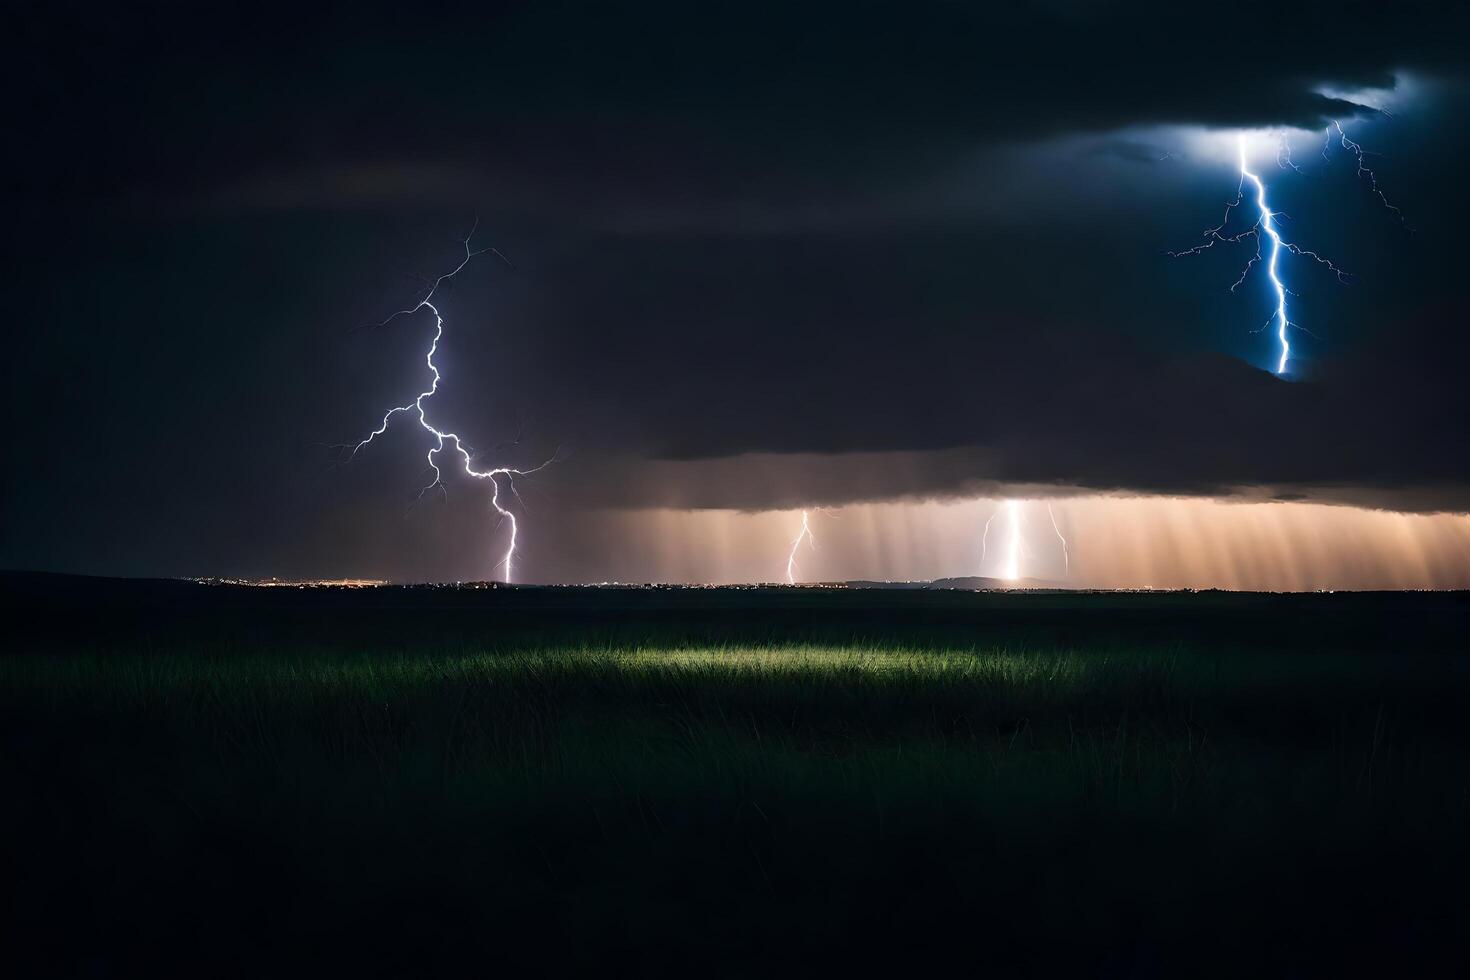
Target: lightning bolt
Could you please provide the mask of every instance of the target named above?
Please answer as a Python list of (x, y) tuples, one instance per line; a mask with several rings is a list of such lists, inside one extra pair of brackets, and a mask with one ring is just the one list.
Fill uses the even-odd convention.
[(786, 580), (788, 584), (796, 584), (795, 576), (797, 569), (796, 554), (804, 539), (810, 548), (815, 548), (815, 540), (809, 525), (809, 511), (803, 510), (800, 530), (791, 543), (786, 569)]
[(447, 493), (436, 457), (452, 444), (452, 449), (458, 456), (465, 474), (477, 480), (488, 480), (491, 486), (490, 504), (502, 521), (510, 526), (504, 555), (493, 568), (503, 568), (505, 583), (512, 583), (518, 535), (517, 517), (501, 502), (502, 478), (510, 493), (520, 500), (514, 481), (515, 477), (536, 473), (556, 460), (556, 456), (534, 467), (523, 469), (500, 467), (484, 470), (475, 469), (471, 452), (457, 433), (439, 428), (430, 422), (425, 403), (437, 393), (442, 377), (434, 359), (444, 332), (444, 318), (433, 300), (438, 287), (458, 274), (477, 256), (490, 253), (506, 261), (503, 255), (495, 248), (471, 249), (470, 244), (478, 225), (477, 219), (469, 234), (460, 241), (464, 254), (455, 268), (431, 281), (424, 296), (414, 305), (397, 311), (375, 326), (384, 327), (398, 319), (427, 309), (434, 318), (434, 332), (424, 360), (431, 376), (431, 384), (409, 403), (391, 408), (384, 415), (378, 427), (351, 448), (349, 459), (386, 432), (394, 416), (403, 413), (413, 413), (423, 429), (433, 437), (434, 443), (427, 453), (427, 462), (434, 479), (420, 491), (419, 497), (436, 489)]
[(1006, 514), (1006, 522), (1009, 534), (1006, 540), (999, 577), (1009, 580), (1014, 580), (1020, 577), (1021, 538), (1019, 504), (1014, 500), (1007, 500), (987, 518), (982, 535), (982, 547), (981, 564), (983, 568), (988, 552), (988, 537), (993, 520), (1003, 512)]
[(1338, 137), (1341, 147), (1354, 155), (1357, 168), (1357, 175), (1360, 181), (1365, 181), (1371, 193), (1376, 196), (1382, 205), (1391, 212), (1402, 226), (1408, 227), (1402, 211), (1390, 201), (1378, 185), (1376, 173), (1365, 164), (1365, 156), (1369, 154), (1362, 146), (1348, 137), (1338, 121), (1334, 119), (1330, 126), (1326, 128), (1323, 150), (1323, 159), (1330, 159), (1328, 152), (1334, 131)]
[(1061, 533), (1054, 514), (1051, 503), (1047, 502), (1047, 508), (1051, 523), (1055, 533), (1061, 544), (1064, 561), (1065, 574), (1069, 579), (1070, 575), (1070, 562), (1068, 544), (1065, 537)]
[(1005, 505), (1009, 533), (1001, 577), (1010, 580), (1020, 579), (1021, 534), (1019, 506), (1016, 500), (1006, 500)]
[(1270, 253), (1266, 271), (1277, 297), (1275, 316), (1280, 352), (1276, 373), (1284, 374), (1291, 347), (1286, 333), (1290, 322), (1287, 307), (1287, 291), (1279, 276), (1278, 266), (1280, 253), (1283, 243), (1273, 220), (1275, 216), (1267, 203), (1265, 187), (1261, 179), (1247, 168), (1245, 147), (1243, 137), (1239, 145), (1240, 172), (1243, 180), (1248, 180), (1254, 185), (1259, 216), (1257, 223), (1257, 252), (1255, 262), (1260, 256), (1260, 233), (1264, 233), (1270, 241)]
[(1306, 176), (1306, 172), (1293, 161), (1290, 144), (1285, 133), (1281, 133), (1278, 142), (1277, 163), (1279, 168), (1291, 170), (1299, 175)]
[[(1312, 260), (1328, 269), (1344, 284), (1350, 283), (1350, 275), (1319, 253), (1299, 246), (1282, 238), (1276, 219), (1287, 217), (1281, 212), (1273, 211), (1268, 203), (1265, 184), (1260, 177), (1249, 169), (1243, 133), (1238, 140), (1240, 178), (1234, 200), (1227, 203), (1221, 223), (1204, 231), (1202, 241), (1189, 249), (1168, 253), (1172, 257), (1197, 255), (1219, 244), (1236, 244), (1249, 239), (1254, 241), (1256, 249), (1229, 290), (1233, 293), (1245, 282), (1252, 269), (1263, 262), (1276, 297), (1275, 310), (1264, 326), (1275, 324), (1280, 351), (1275, 373), (1284, 375), (1290, 355), (1289, 328), (1297, 325), (1289, 317), (1287, 296), (1291, 293), (1281, 279), (1280, 258), (1283, 251)], [(1244, 204), (1247, 181), (1252, 186), (1257, 219), (1248, 229), (1234, 234), (1226, 233), (1234, 212)], [(1295, 168), (1287, 151), (1278, 151), (1278, 162)], [(1268, 255), (1262, 255), (1263, 238), (1269, 245)]]
[[(1023, 547), (1021, 504), (1015, 500), (1006, 500), (990, 516), (985, 523), (982, 535), (981, 567), (982, 571), (988, 554), (988, 538), (992, 524), (996, 517), (1004, 513), (1008, 533), (998, 577), (1009, 580), (1016, 580), (1021, 577), (1020, 570)], [(1061, 532), (1049, 501), (1046, 508), (1054, 531), (1061, 545), (1066, 575), (1070, 577), (1070, 559), (1068, 542)]]

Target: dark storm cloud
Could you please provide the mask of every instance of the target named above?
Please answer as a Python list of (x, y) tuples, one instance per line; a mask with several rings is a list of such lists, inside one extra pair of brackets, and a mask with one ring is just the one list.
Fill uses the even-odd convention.
[[(11, 327), (6, 353), (10, 427), (2, 510), (29, 517), (6, 528), (0, 564), (171, 572), (329, 568), (345, 541), (392, 557), (424, 531), (400, 512), (421, 482), (422, 446), (408, 433), (353, 469), (328, 471), (326, 451), (422, 388), (422, 323), (352, 334), (401, 304), (456, 255), (455, 238), (478, 212), (483, 241), (508, 251), (517, 270), (475, 268), (449, 291), (442, 412), (478, 446), (529, 434), (508, 463), (534, 462), (562, 442), (568, 458), (526, 490), (537, 508), (663, 505), (748, 507), (984, 492), (1004, 485), (1293, 496), (1422, 509), (1469, 507), (1463, 274), (1470, 197), (1462, 187), (1465, 11), (1441, 4), (1095, 4), (471, 4), (53, 6), (14, 25), (10, 63), (25, 77), (9, 156)], [(1254, 368), (1271, 360), (1259, 294), (1227, 292), (1243, 254), (1172, 263), (1162, 250), (1187, 245), (1234, 189), (1229, 170), (1171, 142), (1168, 127), (1316, 126), (1335, 116), (1388, 156), (1377, 162), (1418, 230), (1409, 235), (1369, 199), (1345, 158), (1271, 181), (1300, 233), (1360, 274), (1352, 286), (1301, 278), (1302, 380), (1287, 384)], [(1406, 71), (1430, 93), (1390, 123), (1338, 93), (1393, 86)], [(436, 531), (435, 549), (484, 520), (478, 503)]]
[[(1304, 499), (1411, 510), (1470, 510), (1464, 434), (1470, 426), (1459, 368), (1470, 354), (1463, 327), (1470, 318), (1459, 308), (1425, 322), (1401, 324), (1393, 337), (1320, 368), (1314, 380), (1290, 382), (1220, 354), (1155, 354), (1058, 330), (1045, 337), (986, 332), (989, 346), (955, 339), (950, 351), (906, 349), (889, 358), (865, 342), (843, 362), (812, 351), (766, 349), (764, 356), (794, 365), (752, 397), (746, 384), (731, 393), (710, 370), (667, 382), (638, 431), (660, 434), (644, 451), (664, 461), (655, 466), (592, 458), (581, 460), (582, 478), (554, 484), (561, 502), (588, 505), (760, 508), (916, 496), (995, 495), (1007, 484), (1043, 488)], [(1417, 346), (1437, 349), (1432, 365), (1404, 352)], [(754, 366), (732, 368), (739, 377), (759, 376)]]
[(1395, 69), (1450, 70), (1458, 67), (1467, 14), (1427, 2), (1400, 4), (1387, 16), (1378, 4), (710, 4), (552, 3), (421, 8), (396, 5), (152, 5), (123, 14), (83, 5), (21, 33), (20, 59), (41, 96), (26, 111), (31, 149), (48, 164), (31, 175), (53, 196), (158, 201), (240, 187), (243, 200), (298, 205), (374, 204), (463, 195), (468, 172), (482, 190), (534, 195), (527, 207), (603, 208), (622, 200), (690, 206), (731, 196), (788, 203), (816, 192), (861, 192), (975, 144), (1153, 123), (1316, 125), (1361, 111), (1351, 101), (1322, 95), (1318, 88), (1391, 85)]

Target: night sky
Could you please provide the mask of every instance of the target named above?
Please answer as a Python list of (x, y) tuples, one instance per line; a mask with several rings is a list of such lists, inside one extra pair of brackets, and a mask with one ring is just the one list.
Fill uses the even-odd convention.
[[(1470, 151), (1467, 10), (1431, 3), (643, 4), (378, 4), (58, 5), (6, 24), (9, 93), (5, 468), (0, 489), (0, 567), (137, 575), (489, 577), (495, 530), (483, 487), (461, 479), (420, 501), (426, 434), (408, 423), (345, 465), (339, 451), (424, 387), (425, 316), (360, 330), (422, 296), (423, 280), (453, 268), (470, 227), (514, 265), (482, 255), (442, 291), (444, 384), (433, 413), (496, 464), (556, 466), (522, 483), (527, 580), (673, 575), (657, 561), (621, 563), (615, 553), (632, 508), (771, 510), (873, 503), (1144, 494), (1299, 501), (1418, 512), (1470, 511), (1470, 407), (1462, 374), (1470, 360)], [(1287, 236), (1354, 273), (1348, 285), (1300, 258), (1283, 265), (1295, 295), (1292, 371), (1277, 378), (1267, 281), (1257, 274), (1230, 292), (1251, 244), (1178, 259), (1236, 193), (1235, 134), (1243, 130)], [(1322, 138), (1333, 118), (1362, 146), (1403, 223), (1375, 199), (1349, 153)], [(1304, 173), (1277, 166), (1278, 133)]]

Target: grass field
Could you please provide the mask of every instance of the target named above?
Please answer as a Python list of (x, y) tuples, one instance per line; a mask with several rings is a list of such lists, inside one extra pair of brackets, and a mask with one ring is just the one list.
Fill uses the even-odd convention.
[(1470, 864), (1470, 604), (1464, 596), (997, 596), (925, 593), (501, 591), (306, 592), (8, 577), (0, 710), (11, 959), (48, 975), (119, 975), (170, 963), (210, 975), (496, 973), (612, 972), (729, 974), (918, 968), (944, 958), (970, 973), (1136, 976), (1298, 975), (1371, 970), (1456, 975)]

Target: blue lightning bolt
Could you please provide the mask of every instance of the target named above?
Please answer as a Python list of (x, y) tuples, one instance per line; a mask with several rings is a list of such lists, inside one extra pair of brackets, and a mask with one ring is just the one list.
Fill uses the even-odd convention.
[(437, 427), (430, 422), (424, 403), (437, 393), (442, 377), (434, 358), (444, 331), (444, 317), (432, 300), (438, 287), (459, 273), (477, 256), (490, 253), (505, 261), (504, 256), (493, 248), (472, 250), (470, 244), (478, 224), (477, 220), (468, 235), (460, 241), (464, 254), (458, 265), (430, 283), (425, 295), (414, 305), (394, 313), (376, 325), (381, 327), (425, 309), (434, 317), (434, 331), (425, 359), (432, 383), (411, 402), (392, 408), (385, 413), (379, 426), (352, 448), (349, 459), (386, 432), (394, 416), (403, 413), (414, 413), (421, 427), (433, 437), (435, 443), (427, 452), (427, 462), (434, 479), (421, 490), (419, 496), (436, 489), (447, 493), (436, 457), (450, 444), (459, 457), (466, 475), (479, 480), (488, 480), (491, 486), (491, 506), (509, 526), (508, 541), (502, 558), (494, 567), (504, 569), (504, 579), (507, 584), (513, 581), (513, 563), (516, 552), (518, 529), (516, 516), (501, 503), (501, 478), (505, 479), (508, 492), (520, 499), (513, 478), (535, 473), (554, 462), (555, 456), (537, 466), (525, 469), (500, 467), (480, 471), (474, 468), (472, 454), (458, 434)]
[(1267, 202), (1265, 187), (1259, 176), (1248, 170), (1243, 137), (1239, 144), (1240, 158), (1240, 171), (1242, 178), (1251, 182), (1256, 190), (1255, 198), (1259, 214), (1257, 228), (1271, 241), (1270, 252), (1266, 267), (1267, 274), (1277, 297), (1277, 305), (1275, 315), (1280, 352), (1276, 373), (1284, 374), (1291, 347), (1286, 333), (1290, 322), (1287, 307), (1287, 291), (1280, 279), (1278, 271), (1279, 257), (1283, 244), (1274, 222), (1274, 215)]
[[(1262, 237), (1269, 242), (1269, 255), (1265, 257), (1266, 272), (1276, 296), (1275, 310), (1264, 326), (1275, 325), (1280, 351), (1275, 373), (1284, 375), (1290, 356), (1289, 327), (1303, 329), (1289, 318), (1288, 306), (1289, 290), (1281, 279), (1280, 255), (1283, 250), (1297, 256), (1309, 258), (1329, 269), (1344, 285), (1350, 281), (1350, 275), (1316, 252), (1301, 248), (1282, 237), (1276, 219), (1285, 215), (1270, 208), (1264, 181), (1248, 167), (1244, 133), (1238, 138), (1240, 181), (1235, 199), (1227, 204), (1221, 224), (1205, 230), (1202, 241), (1190, 249), (1168, 253), (1175, 257), (1198, 254), (1218, 244), (1234, 244), (1252, 238), (1256, 245), (1255, 252), (1230, 288), (1232, 293), (1243, 284), (1253, 268), (1262, 261)], [(1409, 228), (1401, 210), (1390, 201), (1379, 186), (1375, 171), (1365, 163), (1369, 152), (1348, 136), (1338, 121), (1334, 120), (1326, 127), (1322, 155), (1329, 162), (1334, 135), (1341, 148), (1352, 154), (1356, 162), (1358, 178), (1405, 229)], [(1234, 209), (1243, 205), (1246, 181), (1251, 183), (1258, 218), (1250, 228), (1235, 234), (1226, 233)], [(1306, 173), (1293, 161), (1289, 143), (1284, 133), (1277, 138), (1277, 165), (1301, 175)]]
[[(1282, 237), (1275, 219), (1286, 215), (1272, 210), (1267, 200), (1266, 186), (1260, 177), (1249, 169), (1244, 134), (1238, 140), (1240, 180), (1234, 200), (1227, 203), (1221, 224), (1205, 230), (1201, 243), (1186, 250), (1168, 253), (1173, 257), (1197, 255), (1219, 244), (1235, 244), (1253, 238), (1256, 250), (1230, 288), (1232, 293), (1243, 284), (1253, 268), (1264, 260), (1266, 271), (1276, 296), (1275, 310), (1265, 325), (1275, 324), (1280, 350), (1276, 373), (1284, 375), (1290, 355), (1289, 328), (1297, 325), (1290, 319), (1287, 298), (1290, 292), (1281, 279), (1280, 259), (1282, 251), (1310, 259), (1330, 270), (1342, 284), (1351, 281), (1349, 274), (1315, 251), (1302, 248)], [(1253, 186), (1257, 218), (1250, 228), (1234, 234), (1226, 232), (1234, 210), (1244, 204), (1246, 182)], [(1287, 149), (1278, 151), (1278, 164), (1296, 169)], [(1262, 256), (1262, 238), (1269, 242), (1269, 255)]]

